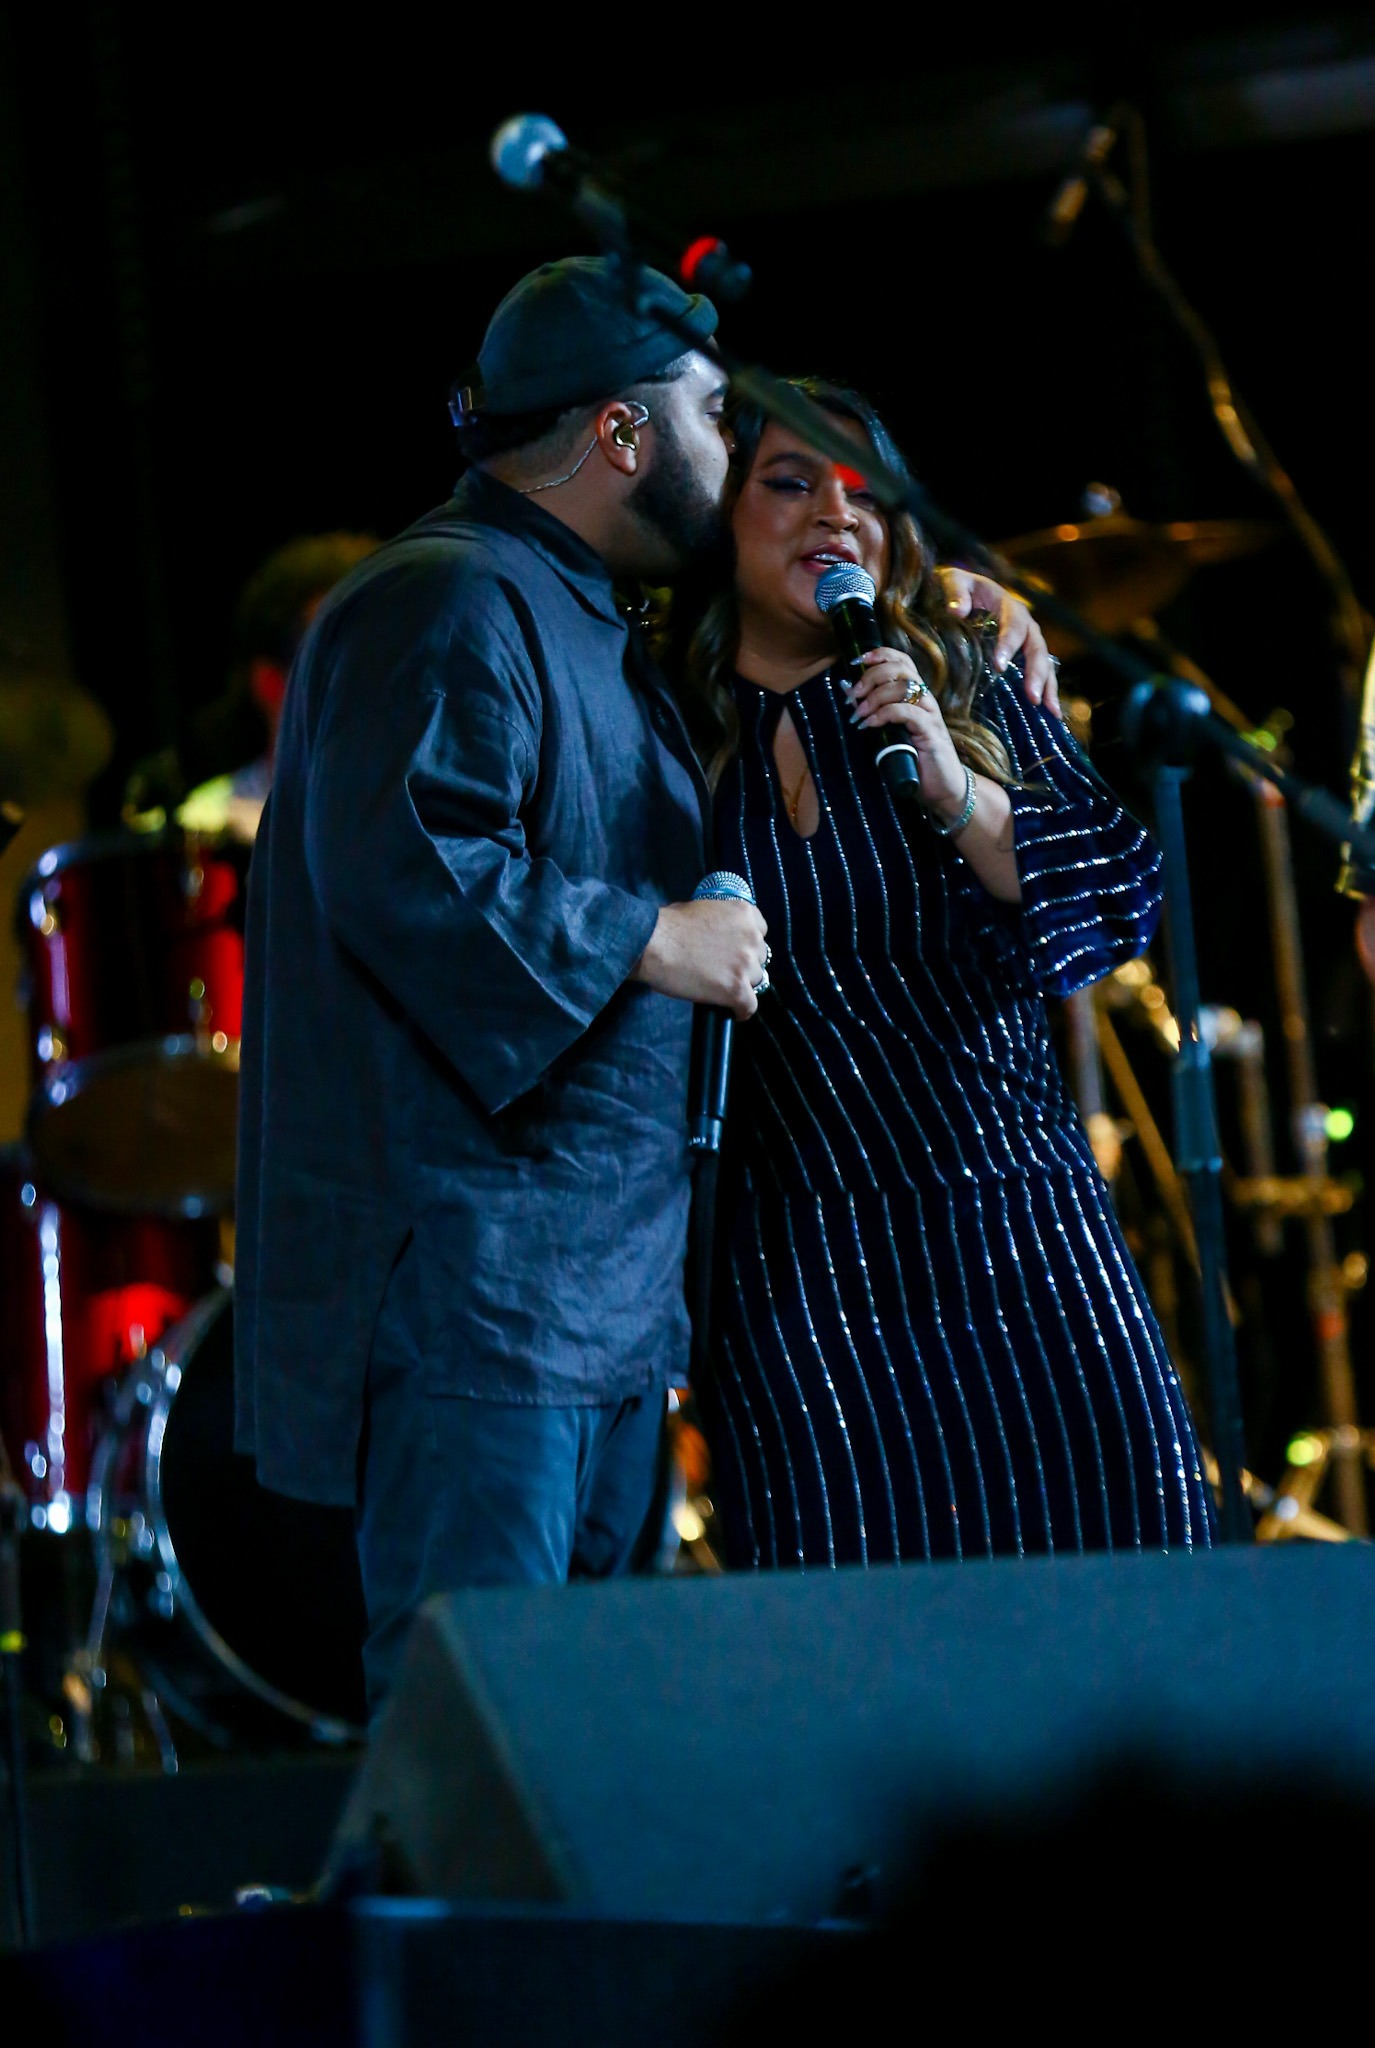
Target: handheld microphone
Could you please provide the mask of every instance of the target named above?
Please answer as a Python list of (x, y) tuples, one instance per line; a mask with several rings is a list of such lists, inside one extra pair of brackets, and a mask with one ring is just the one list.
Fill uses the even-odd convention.
[(517, 114), (497, 128), (490, 145), (490, 162), (501, 180), (519, 191), (543, 190), (565, 203), (598, 238), (627, 258), (640, 246), (651, 249), (655, 264), (680, 280), (687, 289), (704, 292), (726, 304), (742, 299), (753, 278), (749, 266), (734, 259), (723, 241), (708, 235), (689, 240), (648, 217), (639, 208), (615, 195), (599, 178), (593, 158), (571, 146), (556, 122), (542, 114)]
[[(874, 612), (875, 583), (859, 565), (845, 564), (833, 567), (820, 578), (815, 593), (817, 606), (830, 622), (841, 655), (846, 663), (855, 667), (863, 653), (882, 645)], [(916, 748), (906, 739), (888, 737), (892, 728), (878, 728), (864, 735), (872, 742), (875, 762), (893, 800), (910, 801), (920, 799), (919, 757)]]
[(1049, 247), (1060, 248), (1067, 241), (1084, 209), (1094, 175), (1101, 170), (1117, 141), (1118, 128), (1105, 122), (1092, 127), (1078, 154), (1075, 167), (1061, 182), (1047, 209), (1042, 228), (1042, 238)]
[[(698, 1153), (719, 1154), (725, 1118), (734, 1020), (729, 1010), (700, 1003), (695, 1006), (690, 1062), (688, 1108), (688, 1149)], [(754, 903), (753, 893), (745, 878), (728, 871), (717, 871), (707, 875), (694, 891), (693, 900), (736, 900)]]

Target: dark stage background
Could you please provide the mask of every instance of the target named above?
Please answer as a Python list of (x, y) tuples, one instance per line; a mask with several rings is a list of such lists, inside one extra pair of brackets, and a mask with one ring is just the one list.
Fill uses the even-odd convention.
[[(599, 15), (576, 35), (532, 19), (370, 15), (365, 26), (253, 3), (199, 18), (99, 2), (69, 10), (11, 9), (4, 26), (37, 368), (23, 399), (40, 425), (71, 668), (115, 719), (117, 756), (91, 796), (95, 821), (114, 819), (127, 769), (223, 685), (232, 602), (254, 564), (292, 534), (339, 526), (391, 533), (447, 494), (456, 471), (444, 400), (498, 297), (532, 262), (581, 246), (560, 215), (501, 191), (484, 165), (487, 135), (518, 107), (547, 108), (577, 140), (611, 152), (691, 231), (720, 231), (756, 267), (755, 291), (725, 318), (730, 341), (783, 369), (816, 368), (865, 386), (882, 404), (936, 498), (997, 539), (1075, 517), (1087, 481), (1106, 480), (1143, 519), (1270, 517), (1271, 505), (1230, 459), (1209, 412), (1198, 365), (1141, 283), (1112, 225), (1092, 203), (1064, 252), (1046, 249), (1037, 227), (1094, 110), (1125, 97), (1146, 117), (1155, 235), (1305, 497), (1375, 606), (1375, 515), (1369, 482), (1374, 415), (1365, 314), (1375, 142), (1375, 24), (1291, 8), (1118, 10), (1111, 35), (1049, 20), (1008, 29), (989, 14), (778, 22), (781, 61), (760, 31), (714, 15)], [(1342, 789), (1354, 723), (1324, 624), (1324, 593), (1298, 547), (1284, 539), (1252, 560), (1202, 572), (1162, 623), (1256, 719), (1287, 707), (1298, 767)], [(1210, 765), (1189, 792), (1206, 997), (1267, 1022), (1275, 1099), (1284, 1099), (1250, 802)], [(1358, 1113), (1335, 1170), (1360, 1172), (1374, 1131), (1369, 993), (1351, 963), (1349, 907), (1333, 896), (1334, 852), (1299, 836), (1300, 881), (1325, 1093)], [(1244, 1339), (1256, 1461), (1272, 1475), (1289, 1430), (1315, 1417), (1298, 1245), (1271, 1274)], [(1365, 1241), (1359, 1204), (1342, 1248)]]

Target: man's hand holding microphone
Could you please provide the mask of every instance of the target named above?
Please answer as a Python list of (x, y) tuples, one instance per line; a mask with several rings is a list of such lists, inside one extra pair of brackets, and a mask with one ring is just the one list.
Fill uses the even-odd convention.
[(767, 985), (766, 923), (752, 901), (733, 895), (662, 906), (651, 939), (632, 976), (662, 993), (728, 1012), (742, 1022), (755, 1014), (758, 993)]

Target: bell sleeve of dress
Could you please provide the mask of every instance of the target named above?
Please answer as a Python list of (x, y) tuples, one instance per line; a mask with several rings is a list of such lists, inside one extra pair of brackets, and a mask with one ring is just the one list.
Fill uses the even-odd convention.
[(332, 930), (494, 1113), (529, 1090), (610, 1001), (643, 953), (657, 920), (657, 904), (600, 880), (563, 873), (552, 860), (531, 855), (522, 821), (522, 805), (539, 772), (542, 708), (534, 657), (515, 605), (504, 602), (490, 575), (465, 591), (462, 574), (424, 561), (397, 569), (323, 660), (327, 676), (312, 744), (305, 831), (309, 876)]
[(1044, 993), (1062, 997), (1090, 984), (1143, 951), (1154, 935), (1161, 911), (1160, 855), (1153, 841), (1093, 768), (1066, 725), (1027, 700), (1019, 674), (1011, 671), (991, 685), (980, 715), (1005, 741), (1021, 787), (1010, 789), (1016, 858), (1022, 893), (1017, 920), (1020, 945), (1028, 957), (1032, 981)]

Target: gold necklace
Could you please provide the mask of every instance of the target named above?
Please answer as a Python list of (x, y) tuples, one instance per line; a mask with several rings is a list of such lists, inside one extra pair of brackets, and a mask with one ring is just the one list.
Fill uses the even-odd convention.
[[(791, 824), (796, 828), (798, 813), (802, 797), (810, 772), (809, 764), (805, 764), (795, 790), (790, 795), (785, 784), (783, 784), (785, 806)], [(782, 778), (780, 773), (780, 783), (782, 783)]]

